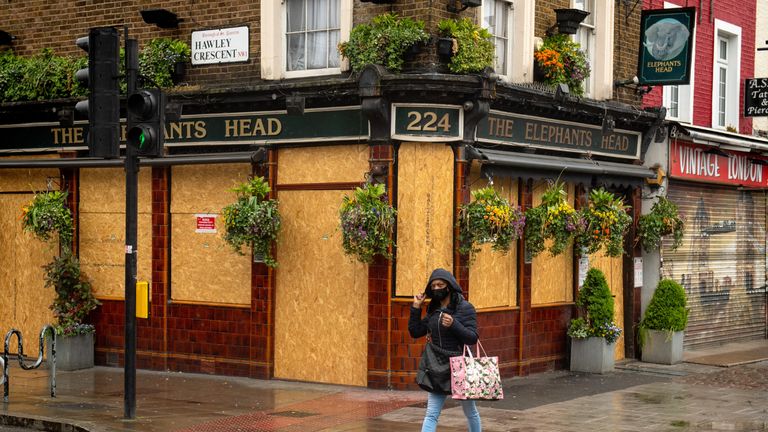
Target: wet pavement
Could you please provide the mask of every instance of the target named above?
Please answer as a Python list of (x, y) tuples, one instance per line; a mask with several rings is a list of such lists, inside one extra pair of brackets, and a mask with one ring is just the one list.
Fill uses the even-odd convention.
[[(11, 369), (9, 403), (0, 403), (0, 423), (19, 425), (26, 420), (32, 430), (107, 431), (169, 431), (192, 432), (279, 431), (419, 431), (425, 408), (426, 394), (420, 391), (386, 391), (352, 387), (167, 372), (137, 371), (137, 417), (131, 420), (123, 419), (123, 369), (101, 367), (57, 374), (57, 398), (49, 397), (48, 370), (23, 371), (16, 367)], [(742, 355), (733, 367), (726, 368), (705, 364), (655, 365), (634, 361), (620, 362), (615, 371), (607, 374), (580, 374), (558, 371), (507, 380), (504, 384), (505, 397), (503, 401), (479, 403), (484, 431), (745, 431), (768, 431), (768, 361)], [(450, 432), (467, 430), (463, 414), (456, 402), (448, 401), (441, 417), (439, 431)], [(768, 345), (768, 341), (760, 341), (745, 352)], [(721, 348), (718, 354), (731, 355), (736, 349)]]

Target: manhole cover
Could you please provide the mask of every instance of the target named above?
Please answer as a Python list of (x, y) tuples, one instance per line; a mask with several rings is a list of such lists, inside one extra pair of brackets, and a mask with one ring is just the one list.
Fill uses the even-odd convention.
[(271, 413), (268, 415), (274, 416), (289, 417), (300, 418), (314, 416), (318, 414), (314, 413), (297, 411), (290, 410), (292, 411), (286, 411)]

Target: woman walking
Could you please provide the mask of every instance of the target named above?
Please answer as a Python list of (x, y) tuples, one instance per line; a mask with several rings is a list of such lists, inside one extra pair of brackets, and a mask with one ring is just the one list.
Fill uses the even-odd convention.
[[(462, 355), (465, 345), (474, 345), (478, 339), (476, 311), (472, 304), (463, 298), (461, 288), (452, 274), (444, 269), (437, 269), (432, 272), (424, 292), (414, 296), (409, 319), (409, 333), (414, 339), (429, 335), (427, 343), (432, 345), (436, 352), (446, 354), (438, 356), (447, 363), (449, 354), (454, 355)], [(428, 400), (425, 418), (422, 427), (422, 432), (436, 432), (438, 419), (446, 399), (450, 391), (432, 389), (428, 394)], [(467, 419), (470, 432), (481, 432), (481, 419), (474, 400), (459, 400)], [(422, 304), (426, 298), (430, 299), (425, 318), (421, 317)], [(445, 380), (451, 379), (449, 373)]]

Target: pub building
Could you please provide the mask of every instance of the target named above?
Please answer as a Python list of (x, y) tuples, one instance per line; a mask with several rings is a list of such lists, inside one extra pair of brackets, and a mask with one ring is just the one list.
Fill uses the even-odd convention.
[[(766, 263), (766, 200), (765, 189), (768, 184), (764, 152), (768, 150), (768, 139), (669, 121), (665, 145), (648, 150), (646, 164), (657, 164), (668, 174), (663, 191), (653, 187), (647, 191), (650, 195), (662, 193), (675, 204), (686, 220), (682, 246), (673, 251), (671, 240), (665, 240), (659, 253), (647, 254), (644, 264), (647, 271), (679, 282), (685, 288), (690, 312), (684, 340), (685, 349), (693, 349), (719, 344), (764, 338), (768, 327), (766, 323)], [(646, 272), (646, 282), (657, 279)], [(651, 299), (644, 294), (643, 305)]]
[[(579, 260), (572, 250), (558, 256), (526, 256), (522, 240), (506, 255), (484, 249), (471, 266), (457, 248), (456, 218), (459, 205), (470, 202), (471, 191), (492, 183), (501, 194), (524, 209), (537, 205), (550, 180), (565, 180), (571, 204), (584, 205), (589, 190), (601, 186), (625, 199), (635, 220), (640, 215), (642, 186), (658, 174), (642, 161), (664, 120), (664, 109), (639, 109), (629, 103), (640, 101), (632, 91), (613, 88), (613, 68), (596, 65), (594, 95), (607, 88), (600, 98), (576, 97), (565, 91), (516, 81), (491, 70), (471, 75), (449, 74), (426, 53), (409, 73), (394, 74), (378, 66), (319, 77), (286, 79), (263, 65), (273, 47), (264, 41), (262, 57), (241, 64), (192, 67), (191, 77), (204, 85), (175, 88), (167, 92), (168, 101), (182, 107), (181, 114), (166, 122), (164, 157), (140, 160), (138, 205), (137, 280), (149, 281), (149, 315), (138, 320), (137, 364), (139, 368), (293, 380), (384, 388), (412, 388), (423, 343), (408, 336), (407, 322), (413, 295), (422, 292), (431, 270), (440, 267), (453, 271), (476, 309), (484, 350), (498, 356), (503, 378), (568, 367), (567, 325), (576, 312), (574, 302), (580, 278), (589, 266), (604, 270), (616, 302), (616, 323), (625, 330), (616, 345), (616, 359), (639, 355), (633, 329), (639, 320), (641, 284), (633, 271), (634, 259), (641, 257), (632, 228), (626, 236), (624, 257), (607, 258), (598, 254)], [(101, 304), (89, 319), (95, 326), (95, 364), (121, 367), (124, 347), (125, 176), (122, 159), (87, 158), (88, 121), (62, 122), (59, 113), (75, 105), (75, 99), (1, 104), (0, 215), (3, 247), (0, 254), (3, 284), (14, 293), (0, 303), (0, 329), (20, 328), (34, 353), (40, 327), (51, 320), (52, 289), (44, 288), (42, 267), (57, 251), (20, 230), (20, 208), (30, 202), (35, 191), (67, 189), (75, 221), (74, 248)], [(279, 205), (283, 228), (273, 249), (278, 265), (274, 270), (250, 256), (237, 255), (222, 239), (221, 209), (236, 200), (232, 188), (254, 176), (265, 176)], [(369, 266), (344, 255), (338, 225), (341, 200), (367, 180), (383, 183), (397, 212), (393, 259), (378, 258)], [(597, 25), (623, 23), (635, 9), (613, 13), (611, 2), (595, 14)], [(550, 6), (568, 2), (549, 2), (541, 22), (527, 24), (531, 37), (552, 25)], [(227, 27), (228, 23), (185, 20), (182, 30), (194, 24)], [(614, 58), (636, 59), (635, 43)], [(354, 12), (378, 10), (385, 6), (354, 4)], [(257, 39), (249, 42), (252, 55), (260, 47)], [(613, 50), (612, 38), (597, 43)], [(428, 13), (446, 14), (442, 5)], [(274, 11), (262, 5), (262, 17)]]

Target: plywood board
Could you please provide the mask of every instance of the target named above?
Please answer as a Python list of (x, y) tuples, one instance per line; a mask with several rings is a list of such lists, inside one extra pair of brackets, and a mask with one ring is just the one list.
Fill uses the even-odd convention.
[(287, 148), (278, 150), (278, 184), (324, 183), (345, 182), (361, 182), (365, 180), (364, 175), (369, 169), (369, 149), (367, 145), (346, 145), (342, 146), (329, 146), (305, 148)]
[(252, 171), (251, 164), (214, 164), (210, 165), (200, 165), (176, 166), (172, 167), (171, 188), (171, 213), (220, 213), (221, 209), (236, 200), (236, 194), (229, 190), (249, 180)]
[[(572, 247), (568, 247), (564, 252), (557, 256), (551, 256), (547, 249), (532, 259), (531, 290), (531, 299), (532, 305), (557, 303), (573, 301), (573, 263), (574, 255)], [(533, 206), (541, 204), (541, 198), (548, 186), (547, 181), (539, 181), (534, 184), (533, 197)], [(574, 204), (575, 190), (574, 184), (567, 185), (568, 202), (572, 205)], [(550, 247), (551, 241), (546, 241), (546, 247)]]
[[(124, 299), (125, 285), (125, 213), (88, 213), (80, 213), (80, 226), (79, 253), (82, 271), (91, 282), (95, 295), (100, 298)], [(137, 260), (137, 280), (147, 281), (151, 283), (152, 219), (151, 214), (139, 214), (137, 222)]]
[[(195, 214), (178, 213), (171, 216), (172, 231), (171, 260), (171, 299), (177, 301), (190, 301), (217, 304), (215, 303), (250, 305), (251, 301), (251, 257), (238, 255), (222, 239), (220, 233), (196, 233), (197, 222)], [(219, 219), (216, 226), (220, 226)]]
[[(0, 329), (3, 335), (12, 328), (21, 330), (24, 340), (25, 355), (36, 357), (39, 349), (39, 334), (44, 324), (54, 323), (54, 316), (49, 307), (53, 301), (55, 294), (53, 288), (45, 288), (43, 266), (52, 260), (58, 252), (56, 246), (41, 242), (30, 235), (21, 231), (20, 208), (32, 199), (33, 194), (0, 194), (0, 240), (5, 247), (0, 250), (0, 281), (2, 281), (2, 295), (0, 295)], [(9, 349), (13, 352), (17, 352), (15, 337)]]
[[(513, 242), (510, 251), (505, 254), (493, 251), (490, 244), (483, 244), (469, 270), (469, 300), (477, 308), (517, 306), (517, 243)], [(494, 186), (501, 197), (508, 199), (513, 206), (517, 206), (518, 198), (518, 182), (509, 178), (495, 179)], [(470, 189), (474, 191), (488, 186), (488, 180), (472, 174), (469, 179), (470, 183)]]
[[(125, 213), (125, 192), (126, 188), (124, 168), (97, 168), (88, 169), (82, 168), (80, 172), (79, 197), (79, 213)], [(139, 171), (138, 188), (138, 213), (151, 214), (152, 208), (152, 177), (150, 168), (145, 167)]]
[[(60, 174), (58, 169), (54, 168), (43, 169), (23, 168), (21, 169), (4, 169), (0, 170), (0, 192), (32, 192), (49, 190), (49, 178), (50, 180), (50, 189), (58, 190), (60, 182)], [(25, 159), (58, 159), (58, 154), (50, 154), (48, 155), (26, 155), (2, 157), (1, 160)]]
[(274, 373), (276, 378), (360, 386), (367, 386), (368, 277), (367, 266), (345, 255), (341, 246), (340, 234), (334, 232), (338, 224), (338, 209), (347, 191), (284, 191), (279, 193), (280, 211), (284, 216), (277, 257), (279, 264), (276, 280), (275, 315), (275, 361)]
[(453, 255), (454, 192), (454, 155), (451, 147), (443, 144), (421, 143), (401, 143), (397, 160), (397, 205), (398, 209), (397, 222), (397, 258), (396, 295), (409, 297), (424, 290), (428, 277), (435, 268), (444, 268), (452, 271)]
[(624, 339), (625, 335), (624, 322), (623, 280), (622, 274), (623, 270), (623, 257), (606, 257), (602, 250), (589, 256), (590, 268), (595, 268), (599, 269), (604, 273), (614, 299), (614, 323), (623, 329), (622, 334), (615, 344), (615, 359), (619, 360), (624, 358)]

